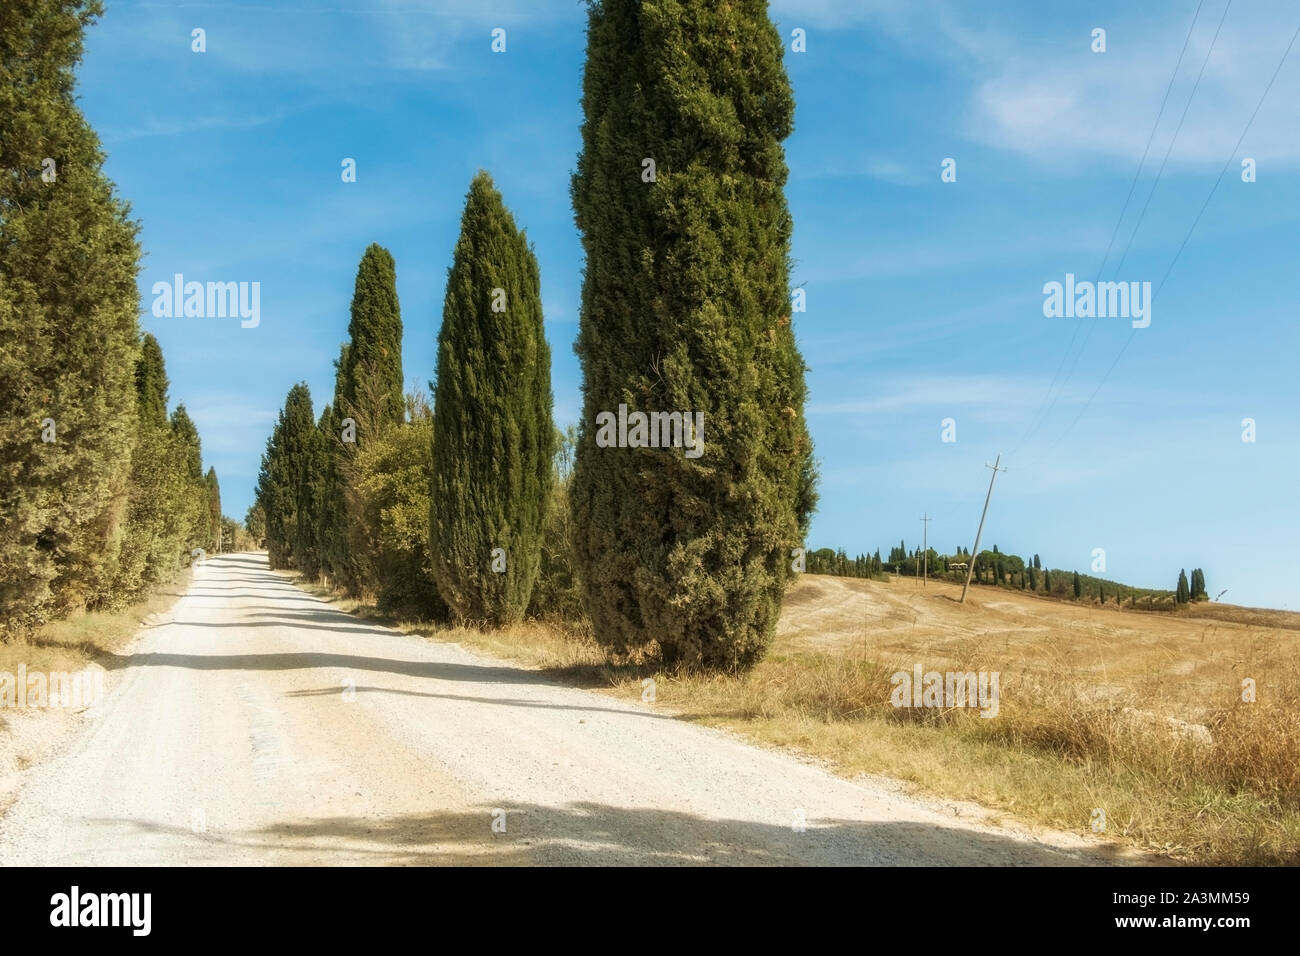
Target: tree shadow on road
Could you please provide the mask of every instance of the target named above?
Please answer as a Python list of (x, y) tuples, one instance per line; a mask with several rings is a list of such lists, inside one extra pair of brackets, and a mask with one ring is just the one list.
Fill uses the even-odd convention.
[(121, 828), (153, 843), (149, 835), (205, 846), (208, 851), (188, 856), (217, 863), (259, 862), (274, 865), (513, 865), (616, 866), (744, 865), (1043, 866), (1108, 865), (1140, 861), (1119, 858), (1112, 848), (1060, 849), (999, 834), (911, 822), (857, 821), (818, 817), (815, 807), (788, 809), (781, 820), (762, 821), (706, 818), (676, 810), (618, 807), (588, 801), (557, 807), (503, 801), (502, 805), (383, 817), (336, 816), (304, 821), (283, 821), (252, 829), (223, 832), (212, 827), (200, 837), (181, 827), (126, 820), (98, 820), (100, 824)]

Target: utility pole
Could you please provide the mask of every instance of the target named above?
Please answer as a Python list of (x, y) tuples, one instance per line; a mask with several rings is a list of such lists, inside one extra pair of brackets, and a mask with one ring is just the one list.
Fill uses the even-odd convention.
[(967, 574), (962, 593), (960, 603), (964, 603), (973, 572), (975, 562), (979, 551), (978, 547), (983, 525), (987, 512), (993, 486), (998, 471), (1007, 471), (998, 467), (1000, 463), (1000, 454), (993, 465), (986, 464), (993, 472), (980, 520)]
[(928, 581), (928, 522), (934, 519), (929, 519), (927, 513), (922, 516), (923, 528), (923, 553), (924, 568), (923, 587)]

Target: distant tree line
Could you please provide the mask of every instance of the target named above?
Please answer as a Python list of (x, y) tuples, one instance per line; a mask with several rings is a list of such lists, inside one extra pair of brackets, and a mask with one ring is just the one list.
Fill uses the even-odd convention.
[[(928, 553), (928, 572), (931, 577), (962, 583), (965, 579), (967, 567), (973, 564), (970, 583), (1016, 589), (1059, 598), (1103, 604), (1122, 604), (1146, 608), (1169, 607), (1209, 599), (1203, 569), (1193, 569), (1190, 580), (1185, 570), (1180, 571), (1176, 590), (1138, 588), (1074, 571), (1044, 569), (1038, 553), (1028, 559), (1000, 552), (996, 544), (972, 558), (968, 550), (960, 546), (950, 555), (937, 553), (932, 547)], [(879, 549), (873, 557), (863, 555), (850, 559), (844, 551), (824, 548), (808, 552), (806, 570), (810, 573), (866, 578), (878, 577), (887, 572), (907, 577), (918, 576), (925, 567), (926, 555), (920, 548), (909, 549), (904, 541), (890, 549), (887, 561), (881, 562)]]
[[(372, 243), (358, 264), (346, 341), (336, 364), (333, 400), (315, 417), (308, 387), (300, 382), (289, 391), (263, 456), (254, 506), (245, 518), (249, 529), (264, 538), (272, 568), (293, 569), (359, 597), (372, 597), (386, 613), (496, 625), (518, 621), (528, 610), (540, 568), (559, 569), (543, 555), (548, 516), (554, 522), (557, 438), (551, 415), (550, 355), (544, 332), (536, 258), (487, 174), (479, 173), (470, 186), (449, 277), (438, 346), (433, 408), (422, 393), (403, 394), (402, 325), (393, 256)], [(552, 580), (544, 590), (559, 604), (558, 585)]]

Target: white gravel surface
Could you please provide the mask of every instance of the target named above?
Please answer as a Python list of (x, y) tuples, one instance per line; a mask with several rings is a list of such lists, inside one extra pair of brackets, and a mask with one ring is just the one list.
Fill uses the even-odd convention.
[(988, 826), (973, 808), (919, 800), (883, 783), (844, 780), (794, 756), (746, 744), (731, 735), (656, 713), (653, 706), (554, 683), (540, 674), (441, 643), (360, 622), (268, 571), (264, 554), (211, 557), (167, 618), (142, 632), (130, 648), (108, 663), (108, 694), (51, 755), (23, 773), (16, 797), (0, 820), (0, 865), (546, 864), (1046, 865), (1111, 862), (1096, 844), (1078, 837)]

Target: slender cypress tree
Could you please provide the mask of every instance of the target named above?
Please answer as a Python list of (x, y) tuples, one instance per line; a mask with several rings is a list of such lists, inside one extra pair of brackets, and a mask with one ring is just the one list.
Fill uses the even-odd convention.
[(383, 424), (401, 424), (404, 418), (404, 379), (402, 365), (402, 323), (396, 288), (394, 259), (388, 250), (372, 243), (365, 251), (358, 267), (348, 329), (349, 341), (340, 358), (338, 390), (334, 403), (344, 417), (354, 417), (363, 428), (358, 440), (363, 442), (366, 430), (378, 430)]
[(214, 467), (210, 467), (203, 478), (206, 492), (208, 515), (208, 534), (206, 550), (216, 553), (221, 552), (222, 532), (222, 525), (221, 504), (219, 482)]
[[(316, 503), (319, 569), (352, 593), (373, 592), (382, 584), (374, 578), (372, 555), (379, 529), (369, 526), (355, 487), (355, 454), (367, 440), (378, 439), (387, 428), (403, 424), (405, 415), (404, 378), (401, 349), (403, 329), (396, 287), (395, 262), (388, 250), (377, 244), (369, 245), (358, 264), (347, 336), (337, 361), (333, 403), (326, 407), (320, 422), (323, 472), (318, 486), (320, 498)], [(343, 441), (344, 420), (351, 419), (351, 441)]]
[(104, 157), (97, 138), (76, 105), (74, 71), (82, 55), (84, 30), (102, 12), (97, 0), (30, 0), (0, 4), (0, 303), (0, 582), (0, 626), (14, 633), (70, 608), (101, 605), (111, 598), (126, 511), (136, 410), (133, 375), (138, 348), (137, 227), (102, 170)]
[(153, 335), (145, 334), (135, 372), (137, 400), (137, 437), (132, 454), (129, 501), (122, 551), (114, 591), (121, 603), (137, 596), (151, 585), (172, 579), (181, 567), (188, 517), (187, 495), (190, 485), (186, 464), (178, 453), (180, 446), (172, 430), (166, 413), (168, 384), (162, 350)]
[(324, 453), (324, 470), (318, 514), (318, 544), (322, 572), (354, 596), (360, 593), (362, 585), (358, 571), (358, 556), (349, 543), (350, 516), (348, 486), (357, 435), (355, 417), (347, 428), (350, 441), (345, 441), (344, 420), (351, 417), (343, 412), (345, 370), (348, 366), (349, 345), (345, 342), (335, 363), (334, 401), (323, 410), (319, 425)]
[(518, 619), (527, 608), (540, 562), (542, 528), (553, 479), (552, 462), (555, 441), (550, 380), (550, 352), (544, 334), (539, 272), (534, 254), (486, 172), (479, 171), (471, 183), (450, 271), (439, 338), (432, 436), (432, 470), (430, 516), (430, 557), (439, 593), (455, 617), (499, 624)]
[(183, 517), (183, 541), (184, 560), (189, 561), (194, 548), (206, 549), (210, 546), (208, 491), (203, 475), (201, 445), (198, 429), (181, 403), (172, 413), (170, 422), (174, 448), (181, 476), (180, 510)]
[(1082, 586), (1080, 577), (1077, 571), (1073, 571), (1072, 588), (1073, 595), (1076, 600), (1082, 596)]
[(1189, 602), (1190, 598), (1190, 593), (1188, 579), (1185, 570), (1181, 568), (1177, 583), (1175, 595), (1175, 602), (1179, 604), (1184, 604)]
[[(781, 143), (792, 130), (794, 100), (782, 63), (782, 41), (759, 0), (722, 4), (699, 0), (671, 3), (608, 0), (590, 5), (583, 103), (583, 148), (571, 189), (586, 256), (577, 351), (584, 373), (584, 406), (572, 491), (577, 562), (596, 638), (620, 650), (657, 643), (664, 661), (735, 668), (756, 662), (771, 640), (790, 570), (790, 550), (799, 545), (816, 498), (809, 437), (803, 416), (805, 368), (792, 329), (789, 278), (791, 221), (783, 193), (787, 172)], [(687, 458), (683, 449), (639, 444), (634, 425), (616, 448), (598, 440), (601, 413), (616, 415), (622, 405), (630, 412), (703, 414), (702, 455)]]
[(257, 489), (257, 505), (262, 510), (270, 566), (274, 569), (299, 567), (296, 560), (303, 557), (311, 558), (307, 543), (315, 535), (310, 522), (304, 528), (313, 472), (318, 463), (316, 456), (318, 445), (309, 389), (304, 382), (291, 387), (263, 456)]

